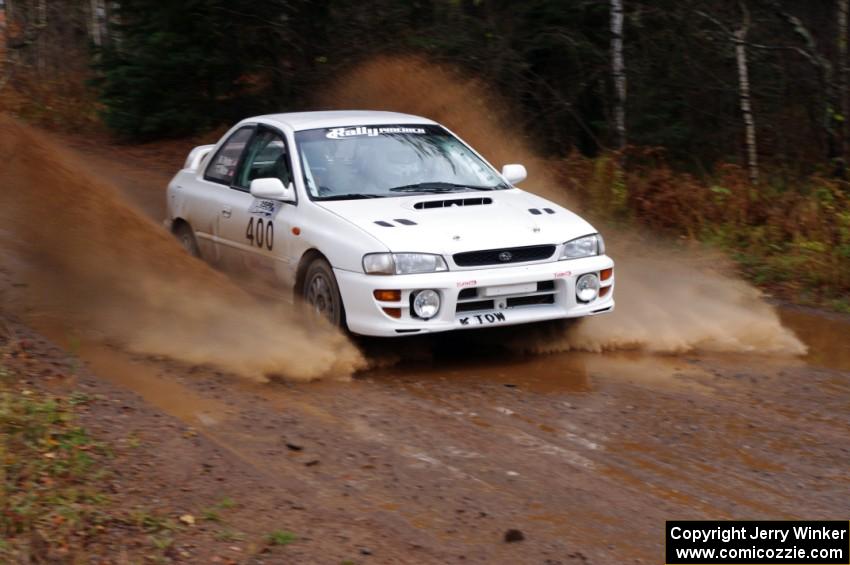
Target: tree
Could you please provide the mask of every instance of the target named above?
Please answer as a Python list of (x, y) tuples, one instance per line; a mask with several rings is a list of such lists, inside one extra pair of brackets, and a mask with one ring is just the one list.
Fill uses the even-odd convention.
[(733, 32), (739, 81), (739, 92), (740, 108), (743, 118), (745, 129), (745, 140), (749, 178), (752, 183), (757, 183), (759, 178), (759, 172), (757, 152), (756, 129), (752, 109), (750, 93), (749, 68), (746, 45), (746, 40), (750, 25), (750, 14), (743, 0), (740, 3), (742, 18), (740, 27)]
[(704, 12), (698, 12), (701, 16), (713, 22), (734, 45), (738, 82), (738, 104), (744, 126), (744, 133), (747, 167), (750, 182), (757, 183), (759, 178), (758, 151), (755, 121), (752, 109), (749, 64), (747, 48), (747, 38), (751, 24), (750, 12), (744, 0), (739, 0), (738, 5), (741, 16), (740, 25), (732, 31), (724, 24), (714, 17)]
[[(122, 136), (137, 139), (185, 135), (222, 122), (230, 122), (249, 113), (265, 110), (270, 100), (276, 100), (275, 86), (282, 84), (280, 75), (288, 72), (284, 57), (292, 51), (287, 44), (286, 3), (282, 0), (246, 0), (236, 5), (226, 0), (187, 0), (165, 3), (155, 0), (126, 0), (117, 5), (118, 34), (121, 40), (104, 46), (101, 60), (97, 66), (100, 75), (97, 82), (104, 107), (103, 117), (108, 126)], [(258, 91), (269, 98), (258, 104), (254, 96)]]
[(624, 149), (627, 141), (627, 133), (625, 119), (626, 89), (626, 75), (623, 57), (623, 5), (622, 0), (611, 0), (611, 42), (612, 64), (612, 77), (615, 88), (615, 105), (614, 116), (617, 144), (618, 149)]
[(848, 64), (848, 0), (836, 0), (838, 30), (836, 41), (838, 56), (838, 85), (840, 116), (839, 123), (837, 124), (839, 140), (838, 145), (838, 159), (837, 174), (842, 178), (846, 178), (847, 140), (848, 129), (847, 125), (848, 115)]
[[(844, 129), (844, 116), (839, 113), (845, 104), (846, 96), (840, 85), (843, 73), (839, 68), (839, 80), (836, 81), (834, 66), (818, 46), (816, 37), (799, 17), (788, 12), (778, 1), (774, 0), (773, 4), (778, 15), (788, 24), (795, 34), (803, 43), (802, 47), (797, 46), (793, 47), (815, 70), (820, 82), (820, 97), (823, 101), (823, 128), (827, 141), (827, 157), (834, 167), (835, 175), (842, 177), (846, 174), (843, 151), (844, 142), (842, 133)], [(839, 22), (839, 30), (844, 26), (844, 34), (846, 38), (846, 3), (844, 7), (844, 24), (840, 23), (843, 0), (838, 0)], [(838, 44), (840, 51), (842, 42), (839, 38)], [(843, 48), (846, 56), (846, 44)]]

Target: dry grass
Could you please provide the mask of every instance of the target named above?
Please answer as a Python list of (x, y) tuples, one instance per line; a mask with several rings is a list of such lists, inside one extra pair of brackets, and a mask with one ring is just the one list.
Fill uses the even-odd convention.
[(786, 299), (844, 310), (850, 309), (846, 298), (850, 293), (850, 197), (846, 183), (816, 175), (793, 183), (771, 178), (757, 186), (750, 185), (745, 170), (733, 165), (722, 165), (711, 177), (703, 179), (673, 170), (664, 160), (660, 150), (632, 149), (628, 155), (628, 169), (621, 168), (619, 155), (606, 155), (593, 159), (572, 155), (556, 164), (557, 173), (591, 216), (604, 220), (635, 225), (660, 233), (702, 241), (727, 251), (741, 266), (744, 272), (752, 281)]
[(41, 74), (30, 68), (22, 67), (13, 67), (8, 69), (5, 79), (0, 80), (0, 113), (7, 113), (18, 117), (28, 122), (54, 131), (73, 132), (82, 132), (105, 131), (98, 117), (98, 105), (95, 91), (89, 86), (87, 73), (79, 71), (57, 71)]
[[(21, 376), (0, 362), (0, 493), (0, 555), (0, 561), (7, 558), (15, 562), (26, 562), (30, 559), (60, 559), (79, 554), (81, 541), (93, 533), (105, 518), (103, 508), (106, 498), (100, 488), (102, 471), (98, 471), (97, 460), (105, 458), (105, 448), (91, 439), (84, 429), (75, 424), (75, 399), (64, 398), (26, 387)], [(12, 351), (7, 344), (2, 352), (4, 356), (24, 353)]]

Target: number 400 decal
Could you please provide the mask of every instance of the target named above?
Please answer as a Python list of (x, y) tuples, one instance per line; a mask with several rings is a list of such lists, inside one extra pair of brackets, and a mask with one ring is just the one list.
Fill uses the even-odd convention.
[(245, 236), (252, 244), (260, 248), (264, 246), (269, 250), (273, 250), (274, 232), (274, 227), (271, 218), (266, 222), (261, 218), (255, 219), (251, 217), (247, 226)]

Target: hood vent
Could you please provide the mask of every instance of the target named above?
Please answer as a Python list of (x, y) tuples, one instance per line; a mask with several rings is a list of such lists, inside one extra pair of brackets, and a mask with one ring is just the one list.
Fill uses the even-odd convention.
[(544, 212), (551, 215), (556, 213), (553, 209), (549, 208), (543, 208), (543, 212), (541, 212), (541, 210), (537, 208), (531, 208), (527, 210), (533, 215), (540, 215)]
[(478, 198), (470, 198), (446, 200), (422, 201), (414, 204), (414, 208), (418, 210), (436, 208), (446, 208), (456, 206), (463, 206), (486, 205), (492, 204), (492, 199), (488, 197), (480, 197)]
[[(417, 223), (411, 220), (402, 218), (398, 218), (393, 220), (395, 222), (400, 225), (407, 226), (417, 225)], [(395, 225), (387, 221), (382, 220), (374, 221), (374, 223), (380, 226), (385, 227), (395, 227)]]

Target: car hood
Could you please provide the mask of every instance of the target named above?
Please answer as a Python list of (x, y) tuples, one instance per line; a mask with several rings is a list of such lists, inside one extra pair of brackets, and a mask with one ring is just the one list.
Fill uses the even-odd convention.
[(433, 195), (422, 195), (338, 201), (317, 201), (316, 204), (351, 222), (380, 241), (392, 252), (418, 252), (452, 254), (459, 252), (545, 244), (557, 244), (596, 232), (590, 224), (574, 213), (545, 199), (518, 189), (487, 192), (462, 192)]

